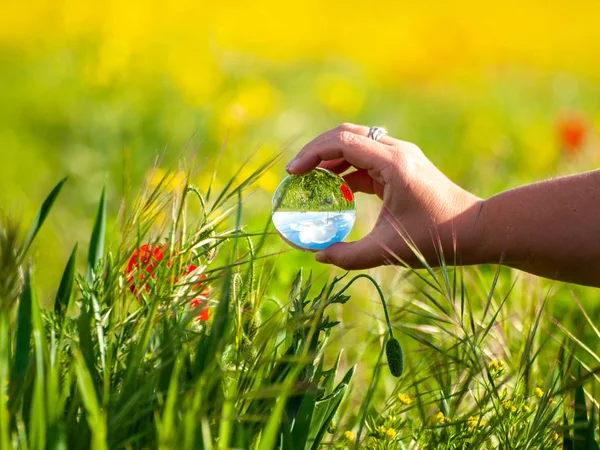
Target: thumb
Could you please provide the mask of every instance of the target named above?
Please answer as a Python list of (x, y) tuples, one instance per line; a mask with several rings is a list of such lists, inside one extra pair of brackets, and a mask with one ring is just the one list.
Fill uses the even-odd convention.
[(376, 267), (385, 263), (387, 252), (380, 238), (379, 240), (373, 231), (363, 238), (357, 241), (347, 243), (341, 242), (333, 244), (325, 249), (320, 251), (315, 254), (315, 259), (322, 263), (332, 264), (346, 270), (358, 270)]

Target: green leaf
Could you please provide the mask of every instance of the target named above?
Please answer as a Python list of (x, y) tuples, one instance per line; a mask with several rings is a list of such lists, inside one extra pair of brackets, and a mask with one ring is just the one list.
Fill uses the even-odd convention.
[(106, 222), (106, 184), (102, 190), (98, 209), (89, 245), (87, 270), (86, 275), (86, 281), (91, 282), (93, 271), (97, 263), (102, 257), (104, 250), (104, 246)]
[(74, 353), (75, 361), (75, 368), (77, 376), (77, 380), (82, 399), (90, 429), (92, 432), (92, 450), (103, 450), (107, 449), (106, 436), (106, 421), (97, 396), (92, 377), (87, 369), (87, 366), (81, 353), (77, 351)]
[(17, 317), (17, 321), (16, 340), (13, 367), (11, 377), (14, 391), (15, 384), (22, 381), (26, 372), (30, 356), (30, 347), (32, 331), (32, 307), (33, 295), (31, 285), (31, 269), (29, 266), (25, 271), (25, 276), (23, 288), (19, 301)]
[(96, 380), (97, 376), (95, 369), (95, 359), (94, 346), (91, 335), (91, 316), (87, 305), (83, 304), (82, 303), (79, 318), (78, 316), (77, 326), (80, 350), (88, 367), (88, 371), (92, 374), (92, 378)]
[[(324, 373), (323, 369), (324, 367), (324, 359), (320, 358), (318, 365), (316, 367), (311, 380), (310, 381), (315, 383), (319, 383), (320, 380)], [(338, 358), (339, 360), (339, 356), (338, 354)]]
[[(281, 450), (295, 450), (295, 446), (299, 443), (295, 441), (293, 436), (290, 430), (288, 422), (284, 421), (281, 425)], [(299, 445), (298, 448), (302, 448)]]
[(71, 302), (73, 286), (75, 277), (76, 263), (76, 257), (78, 244), (75, 244), (62, 276), (54, 305), (55, 314), (59, 317), (63, 317), (68, 312)]
[(587, 431), (587, 441), (586, 448), (593, 450), (600, 450), (600, 447), (595, 439), (595, 422), (594, 405), (592, 402), (592, 408), (590, 412), (589, 425)]
[(332, 328), (340, 324), (340, 321), (330, 321), (329, 317), (326, 317), (321, 323), (318, 328), (318, 329), (322, 331), (325, 330)]
[[(10, 366), (10, 327), (8, 314), (0, 311), (0, 386), (5, 386), (8, 382), (8, 370)], [(11, 416), (8, 409), (8, 399), (6, 395), (0, 395), (0, 448), (10, 448), (9, 431)]]
[(332, 394), (334, 386), (335, 378), (339, 365), (341, 357), (342, 352), (340, 351), (337, 357), (333, 367), (326, 373), (325, 378), (322, 384), (325, 390), (325, 396)]
[[(298, 449), (310, 448), (309, 440), (309, 436), (313, 436), (310, 441), (312, 443), (316, 435), (323, 425), (323, 421), (315, 420), (315, 407), (317, 403), (322, 404), (317, 401), (316, 385), (304, 395), (295, 418), (293, 425), (292, 433), (293, 441)], [(324, 373), (325, 375), (320, 387), (324, 390), (324, 398), (331, 398), (333, 393), (335, 392), (334, 387), (335, 376), (338, 369), (341, 357), (341, 350), (337, 357), (333, 367)], [(312, 379), (317, 383), (321, 377), (323, 361), (321, 360), (317, 370), (317, 375)], [(321, 411), (327, 410), (321, 406)], [(328, 400), (325, 404), (329, 405)]]
[(331, 301), (330, 299), (330, 303), (344, 304), (348, 302), (349, 301), (351, 297), (348, 295), (335, 295)]
[(353, 366), (346, 374), (334, 391), (332, 395), (316, 402), (310, 428), (310, 433), (304, 450), (317, 450), (329, 426), (334, 418), (343, 398), (354, 373), (355, 368)]
[(574, 448), (573, 440), (571, 437), (569, 433), (569, 428), (567, 418), (565, 414), (563, 414), (563, 450), (573, 450)]
[(100, 305), (95, 294), (92, 294), (90, 299), (92, 307), (93, 317), (96, 323), (96, 328), (98, 344), (98, 349), (100, 353), (101, 367), (102, 372), (106, 367), (106, 343), (104, 327), (102, 323), (102, 318), (100, 309)]
[(301, 293), (302, 291), (302, 269), (300, 269), (297, 274), (292, 284), (288, 300), (292, 305)]
[(63, 186), (67, 179), (66, 176), (57, 184), (44, 201), (30, 228), (26, 236), (21, 252), (21, 256), (25, 255), (43, 224), (51, 209)]
[(30, 421), (32, 448), (43, 448), (47, 447), (47, 428), (48, 430), (47, 416), (49, 409), (46, 399), (46, 391), (47, 387), (46, 380), (48, 364), (48, 359), (45, 334), (43, 321), (39, 305), (33, 287), (35, 283), (31, 282), (32, 290), (31, 314), (32, 322), (32, 330), (35, 352), (35, 376)]
[(235, 441), (234, 448), (251, 448), (252, 433), (249, 426), (243, 422), (238, 422), (234, 429), (234, 437)]
[[(314, 385), (302, 396), (302, 400), (299, 407), (293, 422), (293, 426), (291, 436), (291, 440), (298, 449), (305, 449), (305, 444), (308, 438), (316, 400), (316, 390)], [(284, 427), (288, 426), (284, 423)]]
[(179, 376), (183, 363), (183, 356), (177, 359), (174, 367), (169, 385), (164, 409), (159, 429), (159, 448), (173, 448), (176, 444), (175, 438), (177, 429), (175, 420), (177, 412), (176, 408), (177, 404), (179, 384)]
[(301, 310), (303, 310), (305, 305), (309, 303), (307, 299), (309, 293), (312, 286), (312, 270), (309, 274), (308, 279), (307, 279), (297, 300), (301, 308)]

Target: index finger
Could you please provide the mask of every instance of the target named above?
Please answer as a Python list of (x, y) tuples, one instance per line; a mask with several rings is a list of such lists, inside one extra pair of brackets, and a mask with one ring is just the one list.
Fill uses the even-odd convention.
[(330, 160), (321, 162), (318, 167), (331, 171), (337, 174), (341, 174), (350, 168), (352, 165), (342, 158), (338, 159)]
[(367, 137), (369, 128), (352, 125), (343, 125), (326, 132), (307, 144), (288, 165), (285, 169), (292, 174), (300, 174), (305, 173), (315, 168), (323, 161), (329, 161), (342, 158), (356, 168), (369, 170), (386, 163), (386, 145)]

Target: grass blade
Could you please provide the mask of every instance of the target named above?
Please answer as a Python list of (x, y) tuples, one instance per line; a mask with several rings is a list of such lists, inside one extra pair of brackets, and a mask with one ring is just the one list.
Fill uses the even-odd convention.
[(32, 448), (47, 448), (47, 428), (48, 430), (47, 415), (50, 406), (46, 401), (46, 394), (47, 386), (46, 381), (47, 359), (47, 352), (45, 331), (40, 308), (35, 293), (33, 280), (30, 282), (31, 298), (31, 306), (32, 332), (34, 344), (35, 368), (35, 375), (31, 413), (30, 421)]
[(310, 432), (307, 444), (312, 444), (311, 450), (317, 450), (327, 430), (334, 418), (349, 385), (354, 373), (355, 367), (352, 366), (330, 396), (317, 401), (314, 408), (314, 414), (311, 421)]
[(91, 448), (94, 450), (107, 450), (106, 435), (106, 422), (103, 413), (101, 409), (91, 375), (87, 369), (87, 366), (81, 353), (78, 351), (74, 353), (75, 361), (75, 367), (78, 385), (87, 415), (87, 419), (92, 435), (92, 444)]
[(69, 309), (72, 296), (73, 286), (75, 277), (76, 263), (76, 257), (78, 246), (78, 244), (75, 244), (62, 276), (54, 305), (54, 311), (57, 316), (62, 318), (67, 313)]
[(91, 282), (93, 271), (96, 265), (103, 255), (106, 223), (106, 184), (102, 190), (98, 209), (89, 245), (88, 260), (86, 276), (86, 281)]
[(11, 378), (14, 392), (16, 385), (22, 381), (26, 372), (30, 357), (30, 347), (32, 332), (32, 304), (33, 298), (31, 286), (31, 269), (29, 266), (25, 272), (25, 277), (23, 289), (19, 302), (17, 317), (16, 339)]
[(10, 334), (9, 319), (8, 315), (4, 311), (0, 311), (0, 386), (3, 389), (0, 389), (0, 448), (10, 448), (9, 439), (10, 434), (9, 429), (11, 418), (7, 407), (8, 399), (3, 390), (5, 385), (8, 384), (8, 372), (10, 365), (10, 342), (9, 338)]
[(585, 393), (582, 385), (578, 385), (575, 391), (574, 416), (573, 423), (574, 434), (573, 443), (573, 450), (587, 450), (592, 448), (588, 446), (587, 438), (588, 430), (589, 427), (587, 413), (587, 408), (585, 398)]
[(176, 443), (176, 423), (175, 419), (176, 413), (176, 407), (179, 385), (179, 376), (182, 366), (183, 358), (178, 358), (172, 373), (168, 389), (166, 401), (161, 421), (159, 422), (160, 426), (158, 431), (159, 439), (159, 449), (166, 449), (173, 448)]
[(65, 182), (68, 179), (65, 177), (57, 184), (44, 201), (33, 222), (27, 234), (21, 250), (21, 256), (25, 255), (28, 250), (48, 215)]

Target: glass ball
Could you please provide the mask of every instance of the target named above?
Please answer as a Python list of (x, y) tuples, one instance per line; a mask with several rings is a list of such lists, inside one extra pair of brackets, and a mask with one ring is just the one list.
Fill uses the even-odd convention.
[(344, 240), (352, 229), (356, 216), (356, 208), (353, 194), (349, 187), (341, 177), (334, 173), (324, 169), (318, 168), (308, 173), (300, 175), (289, 175), (278, 186), (274, 194), (272, 202), (272, 220), (275, 227), (284, 240), (289, 244), (302, 250), (315, 251), (321, 250), (337, 242)]

